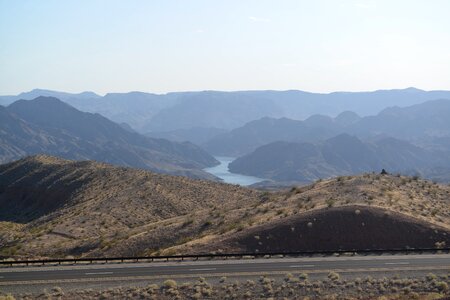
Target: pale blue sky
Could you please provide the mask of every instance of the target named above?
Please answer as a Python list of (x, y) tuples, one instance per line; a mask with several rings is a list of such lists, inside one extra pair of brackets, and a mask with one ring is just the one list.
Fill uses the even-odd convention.
[(96, 0), (33, 0), (0, 0), (0, 94), (14, 94), (36, 88), (42, 88), (74, 92), (89, 90), (99, 93), (128, 91), (135, 90), (161, 93), (171, 91), (199, 90), (298, 89), (317, 92), (371, 90), (414, 86), (423, 89), (450, 89), (450, 1), (446, 0), (290, 0), (203, 0), (147, 0), (100, 1)]

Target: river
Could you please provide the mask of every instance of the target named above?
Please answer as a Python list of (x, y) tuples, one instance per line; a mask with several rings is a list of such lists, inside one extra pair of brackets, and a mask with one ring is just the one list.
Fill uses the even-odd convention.
[(205, 171), (222, 179), (226, 183), (234, 184), (238, 184), (242, 186), (247, 186), (259, 182), (266, 180), (264, 179), (255, 177), (232, 173), (228, 169), (228, 165), (236, 158), (228, 157), (215, 157), (221, 164), (214, 167), (203, 169)]

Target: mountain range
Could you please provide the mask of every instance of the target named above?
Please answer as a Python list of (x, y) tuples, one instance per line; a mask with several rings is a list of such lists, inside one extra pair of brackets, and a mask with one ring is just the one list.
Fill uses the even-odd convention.
[(161, 139), (150, 138), (128, 130), (98, 114), (82, 112), (55, 98), (41, 96), (33, 100), (19, 100), (6, 107), (0, 106), (0, 162), (7, 162), (29, 155), (44, 153), (77, 160), (91, 159), (123, 166), (130, 166), (177, 175), (185, 175), (197, 178), (205, 178), (214, 179), (213, 176), (201, 170), (206, 167), (213, 166), (218, 163), (212, 156), (193, 144), (188, 142), (179, 143)]
[[(27, 98), (42, 94), (61, 97), (62, 101), (48, 100), (53, 98), (39, 97), (35, 100), (18, 100), (7, 107), (1, 107), (2, 122), (1, 161), (6, 162), (31, 154), (46, 153), (72, 159), (92, 159), (124, 166), (143, 168), (159, 172), (202, 178), (216, 179), (202, 170), (218, 163), (212, 156), (239, 157), (229, 168), (233, 172), (286, 182), (308, 182), (319, 178), (375, 171), (385, 168), (393, 172), (422, 175), (437, 181), (450, 181), (448, 173), (450, 158), (450, 100), (444, 99), (421, 101), (438, 97), (450, 97), (450, 93), (445, 91), (425, 91), (410, 89), (370, 92), (317, 94), (298, 91), (192, 92), (158, 95), (139, 92), (107, 94), (103, 97), (90, 92), (74, 94), (43, 90), (35, 90), (15, 96), (0, 96), (0, 101), (7, 103), (20, 97)], [(307, 116), (303, 121), (288, 118)], [(99, 114), (105, 115), (119, 123), (114, 123)], [(83, 110), (92, 112), (83, 112), (69, 105), (69, 103)], [(321, 113), (309, 115), (313, 110)], [(336, 112), (341, 112), (335, 117), (330, 117)], [(379, 108), (379, 112), (367, 115)]]
[[(356, 137), (345, 133), (315, 144), (311, 143), (275, 142), (259, 147), (253, 152), (238, 158), (232, 162), (229, 166), (231, 172), (271, 179), (282, 182), (311, 182), (319, 179), (345, 175), (351, 175), (369, 172), (380, 172), (383, 168), (390, 172), (414, 175), (418, 174), (427, 176), (429, 171), (449, 164), (450, 151), (442, 153), (421, 148), (404, 141), (390, 137), (382, 138), (372, 142), (364, 142)], [(445, 177), (450, 168), (440, 176)]]
[(361, 117), (355, 113), (350, 111), (343, 112), (334, 118), (323, 115), (314, 115), (303, 121), (284, 118), (276, 119), (267, 117), (247, 123), (243, 126), (216, 136), (204, 143), (202, 147), (214, 155), (235, 157), (250, 153), (260, 146), (276, 141), (309, 142), (322, 141), (342, 133), (352, 134), (364, 139), (372, 139), (380, 137), (392, 137), (408, 141), (429, 147), (448, 144), (447, 140), (450, 136), (450, 100), (432, 100), (422, 103), (405, 107), (394, 107), (386, 108), (376, 115), (372, 116)]
[(284, 117), (292, 119), (303, 120), (315, 114), (335, 116), (344, 111), (350, 110), (362, 116), (375, 115), (387, 107), (396, 106), (404, 107), (436, 99), (450, 99), (450, 91), (425, 91), (413, 88), (396, 90), (382, 90), (371, 92), (336, 92), (327, 94), (313, 93), (295, 90), (285, 91), (249, 91), (227, 92), (213, 91), (169, 93), (161, 95), (141, 92), (119, 93), (111, 93), (101, 96), (91, 92), (74, 94), (38, 89), (15, 96), (0, 96), (0, 104), (6, 105), (20, 99), (33, 99), (39, 96), (52, 96), (60, 99), (82, 111), (99, 113), (117, 123), (127, 123), (135, 130), (142, 133), (168, 131), (196, 128), (215, 128), (229, 130), (237, 128), (251, 121), (265, 117), (280, 118)]

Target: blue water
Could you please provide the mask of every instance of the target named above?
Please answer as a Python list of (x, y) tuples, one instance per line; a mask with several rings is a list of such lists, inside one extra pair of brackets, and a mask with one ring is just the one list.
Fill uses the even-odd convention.
[(214, 167), (203, 169), (205, 171), (222, 179), (226, 183), (234, 184), (238, 184), (242, 186), (247, 186), (265, 180), (265, 179), (249, 176), (238, 174), (232, 173), (228, 170), (228, 166), (230, 162), (231, 162), (236, 158), (226, 157), (215, 157), (221, 164)]

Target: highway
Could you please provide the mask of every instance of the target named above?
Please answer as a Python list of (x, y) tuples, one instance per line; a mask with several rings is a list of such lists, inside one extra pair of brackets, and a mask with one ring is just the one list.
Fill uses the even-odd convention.
[(176, 262), (130, 263), (47, 266), (17, 267), (0, 267), (0, 286), (20, 284), (36, 284), (49, 282), (58, 283), (82, 281), (103, 281), (149, 279), (204, 277), (235, 276), (245, 276), (262, 274), (311, 273), (326, 273), (330, 271), (343, 272), (362, 272), (366, 273), (377, 272), (416, 271), (432, 272), (434, 270), (450, 270), (450, 254), (436, 254), (432, 255), (402, 255), (335, 257), (285, 258), (226, 260), (208, 260)]

